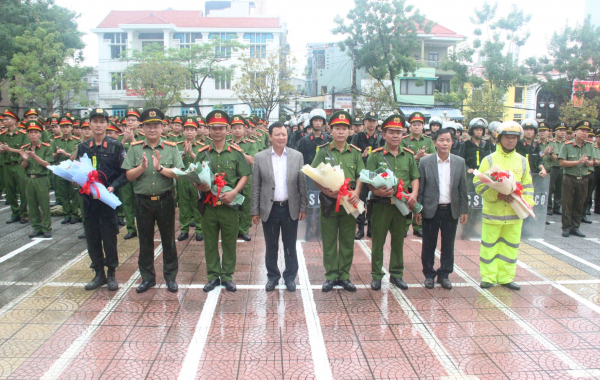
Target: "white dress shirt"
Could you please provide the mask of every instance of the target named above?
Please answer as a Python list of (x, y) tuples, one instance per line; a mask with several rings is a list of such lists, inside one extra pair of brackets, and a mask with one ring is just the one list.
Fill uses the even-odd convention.
[(451, 204), (451, 176), (450, 153), (447, 158), (444, 162), (436, 153), (437, 159), (438, 174), (439, 192), (439, 200), (438, 204)]
[(283, 201), (288, 200), (287, 177), (287, 151), (285, 146), (281, 156), (276, 153), (272, 147), (271, 150), (271, 157), (272, 161), (273, 171), (275, 186), (274, 197), (274, 201), (279, 202)]

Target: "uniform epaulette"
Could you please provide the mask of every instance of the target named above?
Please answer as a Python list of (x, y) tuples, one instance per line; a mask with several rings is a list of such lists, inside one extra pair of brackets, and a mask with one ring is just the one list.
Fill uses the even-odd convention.
[(555, 142), (557, 141), (553, 139), (549, 139), (550, 142)]
[(0, 131), (0, 135), (2, 135), (8, 132), (5, 130), (1, 132)]
[(256, 141), (251, 139), (248, 139), (246, 140), (252, 143), (256, 143)]
[(170, 141), (164, 141), (165, 144), (168, 145), (175, 147), (177, 146), (177, 143)]
[(144, 142), (142, 141), (138, 141), (130, 143), (130, 146), (139, 145), (137, 144), (141, 144)]
[(572, 141), (565, 141), (564, 144), (571, 144), (574, 142)]
[(176, 144), (182, 144), (185, 142), (183, 141), (178, 141), (180, 142), (176, 142)]
[(359, 151), (360, 151), (362, 150), (358, 147), (352, 144), (350, 144), (348, 145)]
[(72, 136), (72, 138), (78, 140), (82, 140), (80, 138), (76, 136)]
[(385, 148), (381, 147), (379, 148), (378, 148), (374, 150), (372, 150), (372, 153), (374, 153), (382, 151), (382, 150)]
[(229, 146), (236, 150), (243, 153), (243, 151), (239, 146), (232, 144)]
[(41, 145), (47, 146), (49, 147), (52, 146), (48, 143), (43, 142)]
[(409, 152), (414, 155), (415, 154), (411, 149), (404, 147), (403, 146), (403, 150), (407, 151), (408, 152)]
[(198, 150), (198, 153), (202, 152), (210, 147), (210, 145), (206, 145), (202, 147)]
[(410, 138), (410, 135), (405, 135), (407, 136), (402, 137), (403, 139), (408, 138)]
[(63, 136), (54, 136), (54, 139), (59, 139)]
[(318, 145), (319, 148), (323, 147), (329, 144), (329, 142), (325, 143), (321, 145)]
[(30, 144), (26, 144), (20, 147), (21, 149), (26, 147), (30, 146)]
[(25, 130), (21, 130), (18, 132), (21, 132), (23, 134), (27, 134), (27, 131)]

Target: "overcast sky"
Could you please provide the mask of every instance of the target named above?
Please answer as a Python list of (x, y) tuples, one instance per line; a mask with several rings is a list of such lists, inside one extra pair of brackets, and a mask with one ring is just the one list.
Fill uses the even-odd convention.
[[(307, 43), (339, 41), (341, 37), (332, 35), (333, 19), (337, 14), (345, 16), (354, 3), (354, 0), (266, 0), (266, 11), (268, 15), (281, 17), (288, 29), (288, 40), (292, 52), (299, 64), (300, 69), (304, 66)], [(111, 10), (163, 10), (169, 7), (178, 10), (204, 10), (204, 1), (180, 0), (172, 3), (161, 0), (108, 0), (96, 1), (72, 0), (56, 0), (56, 4), (72, 9), (81, 14), (79, 21), (79, 29), (87, 34), (83, 39), (87, 46), (84, 53), (86, 65), (97, 66), (98, 48), (97, 37), (89, 31), (98, 26)], [(583, 21), (585, 0), (530, 0), (518, 2), (520, 8), (533, 16), (528, 28), (532, 35), (521, 52), (521, 58), (545, 55), (547, 43), (554, 32), (561, 29), (568, 23), (572, 26)], [(473, 25), (470, 21), (474, 8), (480, 8), (484, 1), (478, 0), (459, 0), (455, 1), (437, 0), (412, 1), (427, 18), (456, 32), (468, 37), (472, 36)], [(498, 15), (508, 14), (512, 1), (499, 1)]]

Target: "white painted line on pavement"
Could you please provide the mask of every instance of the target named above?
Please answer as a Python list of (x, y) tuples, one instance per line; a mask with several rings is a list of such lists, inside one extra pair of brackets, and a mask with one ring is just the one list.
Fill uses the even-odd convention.
[(6, 206), (8, 207), (0, 208), (0, 211), (4, 211), (10, 209), (10, 206)]
[[(127, 294), (141, 276), (139, 271), (136, 271), (125, 284), (122, 285), (114, 296), (96, 316), (84, 332), (76, 339), (72, 343), (45, 373), (40, 379), (43, 380), (56, 380), (67, 369), (71, 362), (79, 353), (102, 324), (107, 317), (111, 314), (114, 309)], [(154, 260), (162, 253), (162, 245), (159, 245), (154, 252)]]
[(195, 379), (200, 361), (209, 332), (214, 314), (222, 288), (220, 286), (209, 293), (203, 307), (200, 317), (198, 321), (191, 341), (188, 347), (184, 361), (177, 380), (191, 380)]
[(555, 251), (564, 255), (572, 259), (588, 266), (596, 270), (600, 271), (600, 266), (592, 263), (573, 254), (560, 248), (553, 245), (544, 241), (544, 239), (528, 239), (530, 240), (539, 243), (548, 247)]
[(50, 238), (33, 238), (31, 242), (23, 246), (18, 249), (11, 252), (4, 256), (0, 257), (0, 263), (6, 261), (31, 247), (36, 245), (45, 240), (53, 240)]
[(315, 375), (315, 379), (324, 380), (333, 379), (332, 372), (329, 361), (319, 318), (312, 291), (310, 283), (309, 276), (304, 255), (301, 241), (297, 241), (296, 246), (297, 253), (299, 282), (302, 286), (301, 293), (307, 325)]
[[(444, 346), (440, 339), (434, 334), (432, 329), (411, 302), (409, 298), (400, 290), (393, 285), (388, 283), (388, 289), (394, 296), (410, 320), (412, 325), (419, 333), (437, 359), (442, 365), (448, 376), (443, 377), (443, 379), (478, 379), (478, 377), (470, 375), (466, 375), (460, 368), (458, 364), (453, 358), (449, 352)], [(371, 263), (371, 251), (364, 242), (360, 241), (359, 245)], [(389, 280), (389, 273), (384, 267), (383, 269), (386, 275), (385, 278)]]

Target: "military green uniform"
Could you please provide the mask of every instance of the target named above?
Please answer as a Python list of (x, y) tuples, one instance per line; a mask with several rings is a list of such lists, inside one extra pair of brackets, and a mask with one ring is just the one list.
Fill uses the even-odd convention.
[[(589, 172), (589, 168), (582, 164), (572, 167), (563, 167), (562, 200), (562, 227), (563, 231), (578, 230), (583, 216), (584, 206), (588, 190), (587, 186), (587, 176)], [(589, 159), (594, 159), (594, 149), (593, 144), (584, 141), (582, 146), (579, 146), (575, 140), (565, 143), (560, 152), (558, 160), (577, 161), (585, 154)]]
[(541, 152), (543, 156), (541, 160), (541, 162), (548, 174), (552, 171), (551, 170), (553, 164), (552, 157), (551, 159), (552, 154), (544, 154), (546, 148), (555, 146), (555, 140), (553, 139), (548, 138), (545, 142), (539, 141), (539, 144)]
[[(47, 233), (52, 231), (51, 224), (50, 205), (49, 201), (50, 184), (48, 176), (50, 172), (47, 168), (35, 162), (33, 158), (28, 158), (27, 165), (24, 169), (26, 193), (29, 210), (30, 218), (33, 230), (38, 233)], [(47, 143), (39, 143), (34, 147), (29, 143), (21, 148), (26, 151), (34, 151), (39, 158), (49, 163), (53, 162), (53, 153), (51, 144)]]
[[(177, 188), (179, 209), (180, 229), (180, 233), (189, 233), (190, 223), (193, 220), (196, 226), (194, 231), (197, 233), (202, 233), (202, 224), (201, 226), (202, 217), (198, 210), (198, 192), (192, 183), (185, 179), (179, 179), (177, 182)], [(185, 147), (185, 140), (176, 144), (182, 156), (182, 160), (184, 168), (188, 168), (190, 164), (194, 162), (194, 158), (188, 153), (184, 153)], [(205, 145), (194, 140), (192, 147), (193, 151), (197, 153), (200, 148)]]
[[(548, 213), (552, 212), (557, 214), (561, 211), (562, 201), (562, 192), (563, 170), (558, 159), (556, 161), (552, 161), (550, 175), (550, 182), (548, 198)], [(558, 156), (566, 141), (560, 141), (553, 139), (553, 154)]]
[[(136, 233), (135, 215), (136, 215), (135, 208), (136, 210), (136, 198), (135, 196), (133, 182), (129, 182), (119, 190), (118, 195), (123, 205), (125, 216), (126, 226), (128, 233)], [(122, 142), (125, 148), (128, 153), (131, 143), (130, 141), (123, 143), (123, 138), (124, 134), (119, 136), (119, 141)], [(137, 142), (144, 139), (144, 134), (137, 130), (134, 136)], [(148, 166), (152, 166), (150, 161)], [(149, 160), (151, 159), (151, 156), (148, 156)]]
[[(338, 212), (333, 209), (327, 218), (320, 211), (320, 219), (323, 248), (323, 263), (326, 271), (325, 276), (327, 280), (349, 280), (349, 273), (353, 259), (354, 249), (355, 218), (347, 213), (341, 205)], [(344, 171), (344, 177), (350, 179), (353, 190), (361, 172), (365, 168), (360, 149), (346, 143), (341, 151), (331, 142), (319, 146), (311, 166), (315, 168), (321, 163), (341, 166)]]
[(185, 141), (185, 136), (182, 132), (180, 135), (170, 134), (167, 139), (169, 141), (171, 141), (177, 143)]
[[(252, 176), (250, 173), (248, 183), (244, 188), (242, 192), (245, 198), (240, 213), (239, 230), (239, 234), (248, 234), (250, 228), (252, 223), (252, 218), (250, 212), (251, 201), (252, 185)], [(256, 148), (256, 141), (249, 139), (242, 139), (240, 142), (236, 143), (243, 151), (243, 153), (248, 155), (254, 157), (258, 152)], [(235, 144), (235, 138), (231, 141)]]
[[(219, 201), (215, 207), (210, 203), (206, 203), (205, 210), (202, 220), (202, 229), (204, 234), (205, 248), (205, 257), (208, 281), (212, 281), (218, 278), (223, 282), (232, 280), (232, 276), (235, 271), (236, 261), (237, 238), (239, 233), (239, 209), (223, 204)], [(252, 171), (243, 154), (241, 148), (226, 142), (221, 152), (217, 152), (213, 143), (200, 149), (196, 157), (196, 162), (208, 161), (214, 174), (225, 173), (224, 180), (229, 187), (234, 188), (241, 177), (250, 176)], [(218, 249), (219, 231), (221, 235), (222, 258), (220, 258)], [(210, 156), (210, 162), (206, 156)]]
[[(79, 196), (77, 191), (71, 182), (59, 177), (56, 177), (55, 182), (55, 193), (57, 198), (61, 200), (64, 217), (77, 219), (79, 216), (77, 212), (76, 202), (78, 201)], [(58, 164), (69, 159), (72, 154), (76, 151), (77, 145), (81, 142), (77, 137), (71, 136), (64, 138), (61, 136), (56, 136), (54, 140), (55, 147), (54, 152), (58, 149), (63, 149), (70, 155), (68, 156), (60, 154), (56, 156), (55, 163)]]
[[(389, 271), (390, 275), (397, 278), (402, 278), (404, 269), (403, 254), (404, 237), (407, 227), (406, 219), (389, 198), (373, 197), (372, 220), (372, 278), (378, 280), (384, 278), (383, 263), (383, 249), (388, 231), (391, 233), (391, 249)], [(378, 148), (369, 156), (366, 167), (369, 171), (375, 171), (380, 168), (391, 170), (397, 178), (403, 180), (405, 189), (410, 185), (412, 181), (420, 177), (417, 164), (413, 154), (409, 149), (400, 147), (399, 153), (395, 156), (389, 151), (387, 144), (382, 148)]]
[[(6, 189), (6, 198), (11, 208), (12, 214), (12, 218), (27, 218), (27, 200), (25, 186), (25, 178), (23, 169), (20, 164), (22, 160), (20, 153), (4, 152), (4, 177)], [(13, 149), (19, 149), (30, 142), (26, 131), (15, 127), (14, 133), (7, 131), (0, 133), (0, 142), (6, 144)]]
[(144, 172), (133, 183), (133, 189), (136, 196), (136, 217), (138, 226), (140, 250), (138, 262), (140, 271), (143, 281), (151, 281), (155, 279), (154, 258), (154, 227), (156, 222), (160, 233), (163, 250), (163, 276), (168, 281), (175, 281), (178, 270), (177, 250), (175, 244), (175, 202), (173, 194), (174, 180), (163, 175), (153, 168), (152, 159), (154, 150), (158, 150), (161, 157), (160, 164), (165, 168), (176, 168), (183, 169), (183, 161), (175, 143), (167, 141), (161, 138), (155, 147), (151, 148), (145, 138), (143, 140), (131, 144), (121, 168), (128, 170), (140, 166), (144, 152), (148, 160), (148, 165)]

